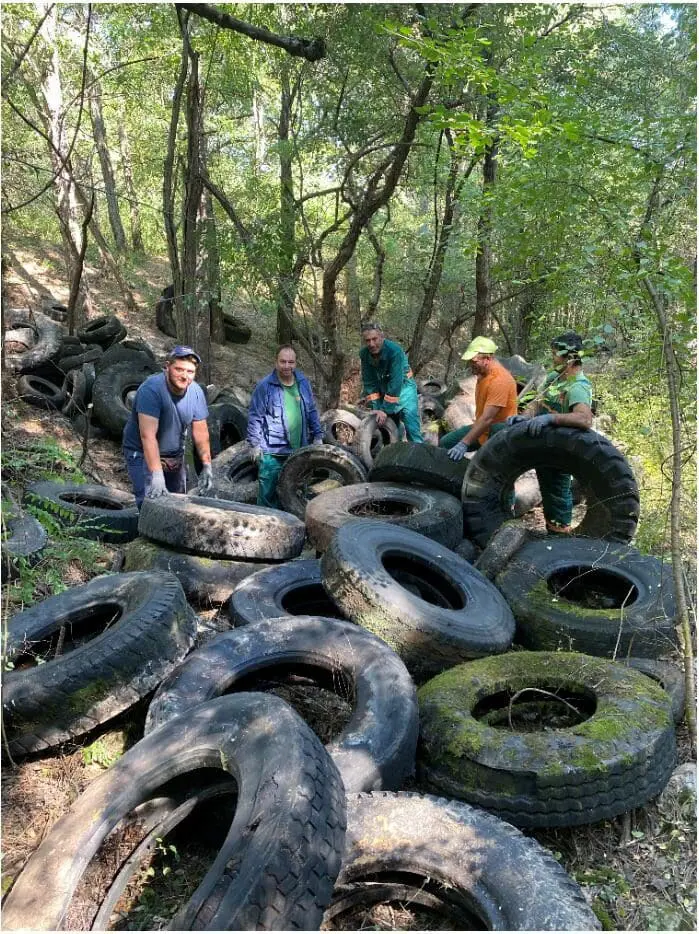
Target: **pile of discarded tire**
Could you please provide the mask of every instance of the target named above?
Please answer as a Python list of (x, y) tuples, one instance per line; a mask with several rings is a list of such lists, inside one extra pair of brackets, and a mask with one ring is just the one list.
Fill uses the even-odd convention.
[[(118, 903), (164, 841), (184, 825), (221, 828), (207, 873), (167, 922), (173, 929), (304, 930), (340, 924), (360, 908), (381, 902), (408, 902), (459, 929), (589, 930), (601, 927), (579, 888), (545, 849), (516, 828), (570, 827), (616, 817), (649, 801), (665, 787), (676, 761), (675, 722), (683, 712), (679, 672), (660, 658), (675, 649), (673, 593), (667, 567), (629, 546), (630, 530), (607, 504), (603, 537), (544, 538), (506, 521), (487, 537), (480, 502), (491, 496), (477, 460), (457, 465), (439, 448), (395, 442), (382, 448), (369, 470), (357, 454), (338, 444), (306, 449), (289, 458), (283, 510), (268, 509), (229, 497), (255, 481), (215, 471), (216, 496), (172, 495), (143, 502), (136, 537), (125, 545), (125, 568), (48, 599), (9, 620), (3, 698), (7, 750), (15, 757), (41, 754), (87, 737), (125, 711), (148, 702), (142, 737), (77, 799), (31, 856), (4, 903), (5, 928), (62, 928), (89, 864), (110, 833), (121, 833), (120, 857), (91, 925), (102, 930), (119, 919)], [(350, 711), (324, 745), (293, 707), (266, 690), (281, 682), (332, 692)], [(634, 491), (609, 445), (584, 473), (594, 507), (611, 483), (627, 511)], [(506, 446), (518, 470), (535, 466), (536, 456), (517, 441), (516, 425)], [(219, 631), (202, 639), (194, 612), (219, 605)], [(491, 480), (495, 499), (507, 490), (511, 473), (502, 468)], [(218, 454), (229, 466), (243, 452), (238, 441)], [(581, 450), (564, 436), (560, 464)]]

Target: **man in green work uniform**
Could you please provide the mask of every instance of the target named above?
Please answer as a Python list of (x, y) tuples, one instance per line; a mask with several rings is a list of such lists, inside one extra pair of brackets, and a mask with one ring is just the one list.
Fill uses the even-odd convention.
[[(536, 401), (528, 407), (523, 416), (514, 416), (507, 421), (511, 424), (529, 416), (527, 429), (529, 434), (536, 437), (548, 426), (587, 429), (592, 427), (592, 386), (583, 371), (580, 354), (583, 348), (582, 338), (576, 332), (568, 331), (555, 338), (551, 343), (554, 370), (548, 374)], [(536, 471), (541, 492), (547, 531), (556, 534), (570, 534), (571, 528), (573, 503), (572, 492), (572, 476), (547, 467), (538, 467)]]
[(257, 384), (251, 398), (248, 421), (247, 440), (252, 450), (253, 458), (258, 465), (258, 493), (257, 504), (273, 508), (280, 508), (277, 492), (277, 485), (279, 474), (288, 456), (295, 450), (310, 444), (322, 444), (323, 432), (310, 383), (301, 371), (296, 371), (296, 353), (291, 345), (283, 345), (277, 349), (275, 369)]
[(403, 421), (408, 442), (423, 443), (419, 414), (417, 388), (407, 356), (399, 344), (385, 338), (381, 325), (374, 323), (362, 324), (361, 332), (364, 345), (360, 351), (361, 371), (364, 397), (376, 414), (376, 423), (380, 428), (390, 415), (396, 422)]

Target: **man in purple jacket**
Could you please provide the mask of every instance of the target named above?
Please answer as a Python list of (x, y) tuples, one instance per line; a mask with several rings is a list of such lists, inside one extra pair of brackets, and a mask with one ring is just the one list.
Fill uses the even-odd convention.
[(322, 444), (323, 432), (310, 383), (300, 371), (296, 373), (296, 352), (290, 345), (282, 345), (277, 350), (275, 368), (269, 375), (256, 384), (250, 403), (247, 439), (258, 467), (258, 505), (280, 508), (277, 492), (277, 485), (279, 474), (288, 456), (295, 450), (310, 444)]

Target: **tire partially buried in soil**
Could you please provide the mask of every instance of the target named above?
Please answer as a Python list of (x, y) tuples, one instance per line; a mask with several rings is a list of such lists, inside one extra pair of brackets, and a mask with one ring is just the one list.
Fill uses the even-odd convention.
[(301, 519), (305, 517), (307, 504), (314, 498), (325, 490), (344, 487), (366, 481), (367, 477), (367, 470), (357, 456), (340, 446), (323, 444), (304, 447), (294, 452), (286, 459), (278, 478), (277, 490), (281, 507)]
[(454, 497), (439, 490), (413, 487), (405, 484), (375, 483), (359, 483), (321, 493), (308, 503), (306, 510), (306, 525), (309, 540), (319, 553), (326, 550), (339, 527), (359, 518), (374, 519), (419, 533), (449, 548), (455, 547), (463, 538), (463, 520), (461, 503)]
[(574, 531), (575, 535), (625, 542), (630, 541), (635, 533), (640, 511), (638, 487), (630, 465), (623, 455), (608, 439), (594, 431), (546, 426), (539, 437), (530, 437), (526, 424), (517, 424), (495, 434), (471, 459), (464, 478), (462, 492), (466, 535), (483, 548), (497, 528), (510, 517), (506, 496), (517, 477), (534, 467), (545, 466), (576, 476), (585, 492), (587, 508), (583, 519)]
[(376, 792), (369, 794), (349, 794), (347, 800), (347, 831), (343, 867), (324, 918), (324, 930), (337, 930), (333, 922), (378, 903), (392, 903), (429, 917), (434, 930), (531, 930), (580, 931), (599, 930), (601, 925), (586, 901), (581, 889), (542, 845), (496, 817), (465, 803), (416, 794)]
[(414, 770), (417, 735), (417, 705), (415, 687), (403, 663), (381, 640), (348, 622), (309, 616), (298, 616), (264, 620), (221, 634), (189, 656), (182, 666), (161, 684), (149, 708), (145, 728), (147, 733), (175, 717), (186, 716), (192, 706), (231, 691), (260, 690), (259, 682), (270, 678), (304, 676), (349, 702), (353, 709), (350, 721), (326, 746), (341, 773), (346, 791), (356, 791), (398, 787)]
[(76, 534), (84, 538), (123, 543), (137, 537), (139, 516), (133, 495), (114, 488), (97, 484), (84, 484), (40, 481), (26, 487), (25, 501), (50, 513), (59, 525), (72, 528)]
[(123, 571), (152, 570), (167, 571), (175, 575), (180, 582), (188, 600), (197, 607), (208, 608), (226, 603), (237, 586), (249, 576), (270, 566), (259, 562), (209, 558), (183, 553), (140, 537), (125, 545)]
[(577, 651), (599, 656), (622, 657), (630, 654), (653, 658), (673, 650), (677, 645), (674, 590), (670, 567), (654, 556), (644, 556), (631, 546), (594, 539), (547, 537), (522, 545), (495, 581), (511, 607), (517, 621), (517, 641), (531, 649)]
[[(5, 902), (3, 922), (6, 929), (60, 930), (79, 882), (106, 836), (138, 807), (147, 822), (149, 808), (158, 807), (174, 811), (182, 805), (183, 791), (189, 785), (192, 797), (200, 795), (203, 782), (219, 785), (228, 777), (237, 799), (234, 817), (220, 851), (194, 893), (170, 921), (172, 929), (247, 930), (317, 929), (339, 872), (345, 833), (345, 795), (337, 768), (309, 727), (279, 698), (257, 694), (241, 694), (219, 698), (189, 710), (186, 717), (172, 721), (128, 750), (107, 772), (92, 782), (66, 815), (57, 822), (27, 864)], [(138, 862), (130, 867), (134, 876), (140, 867)], [(149, 833), (158, 835), (158, 823)]]
[(139, 518), (139, 533), (158, 542), (193, 553), (211, 557), (269, 560), (284, 560), (296, 557), (302, 551), (305, 535), (305, 526), (299, 519), (279, 510), (205, 497), (171, 494), (160, 499), (144, 499)]
[(161, 572), (106, 575), (47, 599), (10, 619), (4, 656), (14, 669), (4, 672), (2, 698), (4, 722), (11, 754), (16, 756), (44, 750), (87, 733), (133, 705), (152, 690), (181, 661), (194, 643), (196, 619), (175, 576)]
[(665, 691), (641, 673), (606, 660), (576, 653), (544, 652), (516, 652), (455, 667), (426, 683), (418, 693), (420, 712), (420, 744), (418, 750), (418, 779), (427, 789), (463, 800), (494, 812), (511, 823), (524, 828), (576, 826), (611, 818), (644, 804), (663, 789), (671, 774), (677, 757), (670, 699)]
[(323, 586), (347, 617), (380, 637), (398, 653), (417, 682), (423, 680), (461, 661), (508, 650), (514, 636), (515, 624), (511, 611), (498, 590), (474, 568), (450, 550), (415, 532), (378, 521), (357, 520), (340, 527), (320, 561)]
[(321, 616), (328, 618), (345, 618), (344, 614), (339, 610), (323, 587), (319, 561), (315, 559), (297, 559), (250, 574), (234, 589), (227, 607), (227, 611), (234, 626), (242, 626), (262, 620), (289, 615)]

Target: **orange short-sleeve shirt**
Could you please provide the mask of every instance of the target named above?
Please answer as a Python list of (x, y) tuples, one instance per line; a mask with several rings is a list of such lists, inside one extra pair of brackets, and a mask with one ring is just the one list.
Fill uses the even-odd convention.
[[(517, 414), (517, 387), (514, 379), (510, 372), (497, 361), (493, 360), (489, 373), (477, 380), (475, 394), (476, 420), (481, 416), (486, 406), (492, 405), (498, 407), (500, 411), (494, 419), (494, 423), (504, 422), (508, 417)], [(488, 438), (488, 431), (478, 438), (481, 445), (485, 443)]]

